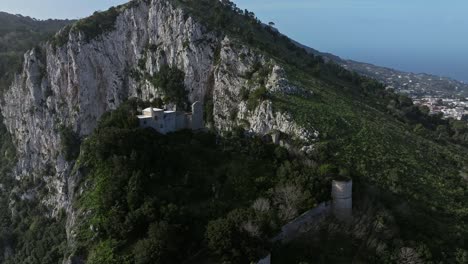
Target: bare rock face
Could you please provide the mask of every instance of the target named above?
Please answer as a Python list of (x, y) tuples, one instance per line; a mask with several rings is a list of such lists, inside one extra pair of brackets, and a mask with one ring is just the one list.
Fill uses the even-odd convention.
[[(12, 135), (19, 154), (19, 161), (15, 169), (15, 175), (18, 179), (22, 177), (40, 177), (46, 180), (48, 188), (55, 191), (56, 195), (47, 202), (58, 210), (67, 204), (67, 177), (73, 164), (66, 162), (61, 151), (61, 140), (59, 131), (61, 127), (70, 127), (83, 138), (92, 132), (102, 114), (117, 107), (130, 97), (138, 97), (148, 101), (157, 92), (151, 84), (133, 79), (130, 73), (137, 68), (140, 61), (144, 61), (144, 71), (151, 73), (157, 72), (160, 66), (167, 63), (184, 71), (186, 75), (185, 82), (191, 101), (203, 101), (208, 78), (213, 64), (213, 55), (218, 41), (215, 35), (209, 32), (201, 25), (165, 1), (155, 0), (148, 3), (142, 1), (136, 6), (123, 10), (116, 20), (114, 30), (89, 41), (82, 32), (71, 32), (68, 36), (68, 41), (63, 47), (55, 47), (49, 43), (26, 54), (23, 71), (16, 79), (9, 90), (5, 93), (1, 107), (6, 126)], [(46, 171), (50, 166), (54, 169)]]
[(228, 131), (238, 126), (259, 134), (266, 134), (274, 130), (299, 138), (306, 143), (314, 140), (318, 135), (316, 131), (308, 131), (296, 124), (287, 113), (274, 112), (271, 101), (263, 99), (249, 109), (247, 101), (242, 95), (243, 91), (252, 92), (264, 86), (270, 94), (301, 90), (289, 84), (281, 67), (260, 52), (209, 30), (194, 19), (165, 0), (142, 1), (122, 9), (115, 22), (115, 29), (93, 39), (89, 40), (84, 32), (70, 31), (65, 45), (58, 47), (48, 43), (25, 54), (23, 70), (5, 94), (1, 104), (5, 124), (12, 136), (18, 152), (18, 161), (14, 172), (15, 178), (34, 177), (43, 179), (49, 194), (42, 202), (50, 207), (53, 215), (63, 208), (68, 210), (73, 194), (75, 180), (70, 175), (74, 162), (66, 161), (62, 150), (61, 128), (68, 127), (82, 137), (89, 135), (96, 126), (99, 119), (105, 112), (116, 108), (128, 98), (133, 97), (149, 100), (162, 94), (150, 81), (134, 76), (143, 73), (155, 75), (162, 65), (168, 64), (185, 72), (185, 83), (190, 102), (210, 100), (213, 104), (214, 128), (219, 131)]
[[(223, 131), (229, 130), (237, 126), (241, 126), (249, 131), (257, 134), (264, 135), (276, 131), (298, 138), (306, 143), (315, 140), (318, 136), (318, 131), (308, 131), (293, 121), (291, 116), (287, 113), (278, 112), (273, 110), (273, 103), (269, 100), (263, 100), (256, 105), (253, 109), (248, 104), (248, 99), (243, 98), (242, 92), (254, 93), (258, 89), (265, 88), (267, 93), (280, 93), (289, 94), (293, 91), (299, 91), (308, 92), (290, 84), (283, 69), (272, 60), (252, 49), (241, 44), (232, 41), (226, 37), (221, 43), (220, 60), (219, 64), (215, 67), (214, 88), (213, 100), (215, 105), (214, 110), (215, 123), (218, 130)], [(263, 72), (267, 73), (267, 76), (262, 76), (257, 76)]]
[(302, 89), (290, 83), (283, 68), (277, 65), (272, 68), (272, 72), (269, 76), (268, 84), (267, 82), (266, 87), (271, 91), (275, 92), (292, 95), (300, 95), (305, 97), (309, 97), (314, 96), (312, 92), (308, 90)]

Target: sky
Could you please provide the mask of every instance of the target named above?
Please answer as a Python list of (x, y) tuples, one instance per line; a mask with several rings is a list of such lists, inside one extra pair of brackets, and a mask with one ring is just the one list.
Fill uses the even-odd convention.
[(113, 6), (128, 2), (128, 0), (0, 0), (0, 11), (34, 17), (34, 18), (41, 19), (55, 18), (64, 19), (64, 18), (75, 19), (85, 17), (90, 15), (95, 11), (99, 10), (103, 11)]
[[(233, 0), (240, 8), (252, 10), (264, 22), (274, 21), (281, 32), (306, 45), (324, 52), (329, 52), (342, 57), (407, 71), (431, 73), (450, 77), (468, 82), (468, 0), (449, 0), (445, 1), (435, 0), (334, 0)], [(0, 10), (11, 13), (18, 13), (42, 19), (49, 18), (78, 18), (86, 16), (97, 10), (105, 10), (111, 6), (127, 2), (125, 0), (0, 0)]]

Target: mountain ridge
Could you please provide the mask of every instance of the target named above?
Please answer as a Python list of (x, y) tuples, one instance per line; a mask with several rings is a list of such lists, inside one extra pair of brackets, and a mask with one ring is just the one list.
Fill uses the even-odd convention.
[(468, 84), (451, 78), (422, 72), (418, 73), (399, 70), (394, 68), (381, 66), (369, 63), (348, 59), (344, 59), (330, 53), (325, 53), (296, 42), (298, 46), (304, 48), (309, 52), (315, 55), (324, 57), (340, 65), (349, 70), (377, 80), (383, 83), (389, 88), (395, 89), (397, 92), (401, 92), (419, 97), (428, 96), (453, 97), (462, 96), (468, 96)]
[[(10, 195), (23, 197), (10, 205), (13, 212), (31, 199), (45, 208), (34, 217), (45, 214), (56, 220), (57, 229), (66, 231), (67, 241), (57, 241), (57, 255), (64, 254), (64, 263), (102, 263), (103, 259), (117, 264), (121, 258), (138, 256), (154, 258), (139, 251), (145, 245), (156, 246), (151, 234), (140, 242), (121, 240), (122, 232), (113, 228), (132, 224), (112, 216), (115, 209), (126, 217), (144, 210), (131, 194), (131, 186), (141, 187), (141, 179), (153, 179), (150, 172), (137, 176), (117, 173), (107, 174), (113, 161), (105, 159), (109, 155), (124, 162), (133, 162), (135, 154), (144, 162), (144, 152), (128, 149), (135, 135), (139, 147), (164, 139), (140, 130), (131, 121), (138, 109), (124, 106), (126, 101), (133, 97), (172, 108), (156, 78), (164, 64), (183, 72), (188, 100), (204, 102), (207, 123), (219, 136), (242, 135), (244, 130), (260, 137), (279, 132), (284, 146), (312, 167), (305, 167), (286, 158), (281, 147), (275, 152), (282, 164), (276, 174), (290, 174), (291, 186), (272, 185), (272, 197), (254, 197), (295, 214), (302, 208), (289, 208), (277, 199), (289, 189), (300, 195), (311, 191), (302, 189), (309, 184), (319, 193), (327, 189), (321, 185), (330, 180), (333, 164), (352, 170), (354, 181), (377, 186), (390, 192), (386, 207), (381, 213), (391, 211), (385, 237), (369, 250), (385, 259), (400, 258), (399, 250), (403, 248), (423, 249), (418, 258), (454, 259), (466, 249), (461, 242), (466, 232), (464, 201), (467, 192), (458, 174), (466, 161), (463, 155), (467, 137), (465, 127), (429, 116), (407, 98), (385, 90), (384, 86), (370, 79), (362, 77), (297, 48), (294, 43), (263, 26), (251, 12), (240, 11), (228, 1), (181, 1), (147, 0), (132, 2), (80, 21), (57, 35), (61, 41), (53, 40), (28, 52), (22, 72), (5, 94), (1, 107), (5, 117), (4, 121), (17, 147), (19, 161), (14, 168), (15, 189)], [(198, 235), (195, 241), (215, 241), (225, 236), (217, 232), (227, 225), (230, 231), (239, 230), (233, 219), (249, 219), (242, 207), (207, 223), (206, 238)], [(129, 206), (129, 215), (109, 199), (111, 207), (92, 199), (97, 194), (126, 194), (130, 195), (119, 201)], [(201, 242), (194, 249), (211, 252), (210, 257), (227, 258), (236, 256), (236, 252), (217, 248), (214, 242), (208, 247)], [(176, 227), (160, 221), (149, 230), (164, 233)], [(236, 249), (252, 261), (256, 254), (236, 244)], [(171, 219), (173, 205), (155, 208)], [(435, 225), (434, 229), (423, 230), (419, 222), (422, 218)], [(123, 176), (124, 187), (115, 185), (113, 174)], [(29, 253), (26, 242), (20, 242), (18, 252)], [(253, 235), (258, 226), (241, 222)], [(321, 199), (317, 193), (304, 202), (300, 196), (299, 204)], [(310, 174), (298, 173), (293, 167), (310, 169)], [(26, 216), (20, 226), (34, 226)], [(214, 197), (219, 194), (214, 186), (208, 193)], [(81, 145), (83, 139), (83, 151), (72, 150)], [(206, 140), (189, 138), (189, 143)], [(88, 212), (100, 212), (96, 219)], [(402, 232), (390, 232), (396, 225)], [(106, 188), (116, 188), (114, 192), (105, 192)], [(412, 210), (401, 210), (402, 199), (405, 207)], [(438, 237), (434, 242), (430, 236), (435, 233)], [(142, 204), (154, 209), (150, 202)], [(417, 242), (410, 241), (417, 234)], [(443, 237), (440, 230), (448, 231)], [(257, 181), (266, 181), (258, 176)]]

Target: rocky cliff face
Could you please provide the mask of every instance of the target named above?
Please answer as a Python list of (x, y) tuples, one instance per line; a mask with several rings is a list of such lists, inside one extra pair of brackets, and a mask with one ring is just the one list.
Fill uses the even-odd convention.
[[(69, 204), (74, 181), (69, 177), (73, 162), (67, 162), (62, 151), (61, 127), (69, 127), (83, 138), (92, 132), (102, 114), (115, 108), (130, 97), (138, 97), (146, 101), (162, 95), (151, 83), (142, 76), (156, 75), (161, 65), (167, 64), (177, 67), (185, 72), (185, 82), (190, 101), (213, 101), (213, 125), (219, 131), (229, 130), (236, 126), (242, 126), (255, 133), (266, 134), (272, 131), (280, 131), (309, 143), (318, 135), (315, 131), (307, 131), (292, 121), (288, 114), (275, 112), (270, 101), (266, 100), (249, 107), (242, 93), (254, 91), (265, 86), (269, 92), (296, 92), (301, 89), (289, 84), (280, 66), (259, 52), (219, 34), (210, 31), (194, 19), (164, 0), (151, 0), (121, 8), (120, 13), (115, 22), (115, 29), (89, 41), (83, 32), (71, 31), (64, 46), (56, 47), (48, 43), (25, 54), (24, 68), (4, 96), (1, 106), (6, 126), (13, 136), (18, 152), (19, 160), (14, 172), (17, 179), (28, 177), (42, 178), (49, 193), (48, 198), (41, 202), (50, 206), (54, 214)], [(263, 79), (257, 76), (260, 67), (266, 75)]]

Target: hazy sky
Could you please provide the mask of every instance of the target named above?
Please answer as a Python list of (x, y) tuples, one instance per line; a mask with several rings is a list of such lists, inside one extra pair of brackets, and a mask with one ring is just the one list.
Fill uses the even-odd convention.
[(262, 20), (275, 22), (281, 31), (302, 43), (322, 51), (330, 52), (343, 57), (414, 72), (425, 72), (448, 76), (462, 80), (468, 81), (468, 1), (464, 0), (325, 0), (237, 0), (238, 5), (253, 10)]
[[(253, 11), (265, 22), (274, 21), (282, 32), (302, 43), (322, 51), (330, 52), (343, 57), (415, 72), (426, 72), (449, 76), (462, 80), (468, 81), (468, 1), (464, 0), (356, 0), (235, 0), (239, 7)], [(104, 10), (113, 5), (124, 3), (125, 0), (0, 0), (0, 10), (12, 13), (19, 13), (39, 18), (79, 18), (90, 14), (95, 10)]]
[(127, 2), (129, 0), (0, 0), (0, 11), (16, 14), (26, 15), (40, 19), (55, 18), (79, 18), (87, 16), (98, 10), (107, 10), (109, 7)]

